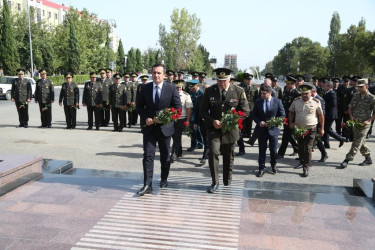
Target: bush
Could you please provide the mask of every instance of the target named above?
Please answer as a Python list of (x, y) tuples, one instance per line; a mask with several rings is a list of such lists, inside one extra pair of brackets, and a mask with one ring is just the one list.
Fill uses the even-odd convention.
[[(52, 76), (48, 77), (54, 84), (54, 86), (60, 86), (65, 82), (65, 78), (62, 74), (61, 76)], [(73, 82), (75, 82), (77, 84), (82, 84), (90, 79), (89, 75), (74, 75)]]

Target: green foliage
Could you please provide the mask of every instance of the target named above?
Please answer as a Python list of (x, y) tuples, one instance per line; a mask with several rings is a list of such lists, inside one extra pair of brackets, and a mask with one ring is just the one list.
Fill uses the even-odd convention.
[(121, 39), (120, 38), (119, 45), (117, 55), (116, 66), (116, 70), (121, 74), (125, 73), (124, 72), (124, 62), (125, 54), (123, 46)]
[[(62, 85), (65, 81), (65, 77), (62, 75), (58, 76), (48, 76), (49, 79), (53, 82), (54, 86), (58, 86)], [(77, 84), (82, 84), (90, 79), (89, 75), (74, 75), (73, 82), (75, 82)]]
[(210, 64), (209, 56), (210, 54), (206, 48), (201, 44), (198, 47), (198, 48), (201, 52), (203, 59), (203, 63), (204, 67), (203, 71), (205, 72), (209, 72), (211, 67)]
[(137, 47), (136, 52), (136, 61), (135, 72), (142, 72), (143, 70), (143, 61), (141, 52)]
[(136, 53), (134, 48), (133, 47), (128, 51), (128, 55), (126, 65), (126, 71), (129, 72), (135, 72), (136, 70)]
[(190, 72), (194, 71), (201, 72), (205, 70), (204, 59), (200, 49), (197, 48), (193, 53), (188, 69), (189, 73)]
[(5, 75), (16, 75), (16, 70), (19, 64), (17, 50), (16, 46), (17, 44), (13, 32), (13, 30), (10, 9), (8, 4), (6, 0), (3, 0), (2, 16), (0, 26), (0, 64), (3, 69)]
[(335, 76), (336, 74), (337, 59), (340, 43), (339, 37), (339, 33), (341, 28), (341, 24), (340, 17), (338, 13), (339, 12), (334, 12), (331, 19), (329, 35), (328, 44), (329, 53), (330, 53), (328, 60), (328, 68), (329, 74)]
[(235, 78), (239, 79), (238, 80), (238, 82), (243, 82), (243, 78), (244, 72), (238, 72), (235, 76)]
[(68, 20), (70, 29), (69, 41), (68, 54), (68, 71), (76, 73), (80, 73), (80, 54), (79, 47), (75, 31), (75, 29), (73, 21), (70, 17)]

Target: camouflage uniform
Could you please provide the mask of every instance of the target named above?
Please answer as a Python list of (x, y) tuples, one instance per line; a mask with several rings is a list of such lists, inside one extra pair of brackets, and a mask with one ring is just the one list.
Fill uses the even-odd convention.
[[(358, 121), (362, 123), (370, 118), (375, 111), (375, 96), (368, 92), (367, 94), (363, 96), (359, 93), (355, 94), (350, 104), (349, 103), (349, 108), (351, 108), (353, 117), (354, 119), (358, 119)], [(349, 152), (346, 156), (346, 161), (352, 161), (358, 150), (359, 149), (362, 155), (366, 157), (370, 157), (370, 150), (366, 145), (365, 138), (370, 127), (370, 123), (360, 128), (354, 128), (354, 139), (351, 148)]]

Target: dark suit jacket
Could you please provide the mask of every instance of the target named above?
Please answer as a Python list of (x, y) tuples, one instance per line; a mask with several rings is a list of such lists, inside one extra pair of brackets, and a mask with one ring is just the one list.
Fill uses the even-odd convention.
[(280, 129), (278, 127), (274, 127), (270, 129), (266, 127), (260, 127), (259, 123), (262, 121), (266, 122), (272, 118), (273, 117), (285, 117), (285, 111), (282, 104), (281, 100), (280, 100), (276, 98), (272, 98), (270, 108), (267, 114), (265, 114), (263, 107), (264, 100), (262, 99), (258, 99), (255, 103), (255, 105), (253, 111), (252, 110), (253, 119), (256, 123), (256, 127), (255, 128), (254, 133), (258, 134), (258, 138), (261, 138), (264, 133), (268, 130), (270, 135), (272, 136), (276, 136), (280, 133)]
[(326, 111), (325, 115), (325, 119), (330, 120), (334, 120), (338, 118), (337, 109), (337, 97), (336, 93), (332, 90), (331, 90), (324, 95), (323, 98), (325, 102), (325, 111)]
[[(148, 118), (155, 118), (158, 112), (164, 109), (173, 107), (176, 109), (182, 107), (179, 95), (176, 88), (173, 84), (168, 82), (164, 82), (160, 96), (160, 101), (158, 107), (156, 107), (153, 101), (153, 82), (143, 85), (139, 94), (136, 101), (136, 107), (140, 116), (140, 118), (146, 125), (145, 120)], [(174, 123), (172, 122), (167, 125), (161, 125), (161, 130), (163, 134), (167, 137), (173, 135), (174, 131)], [(155, 127), (160, 125), (144, 126), (142, 130), (144, 135), (153, 133)]]

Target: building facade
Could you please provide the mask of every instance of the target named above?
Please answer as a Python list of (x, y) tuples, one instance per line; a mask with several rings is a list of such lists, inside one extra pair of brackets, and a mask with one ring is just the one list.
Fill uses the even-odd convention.
[(237, 69), (237, 54), (225, 54), (224, 62), (224, 66), (225, 68), (236, 67)]

